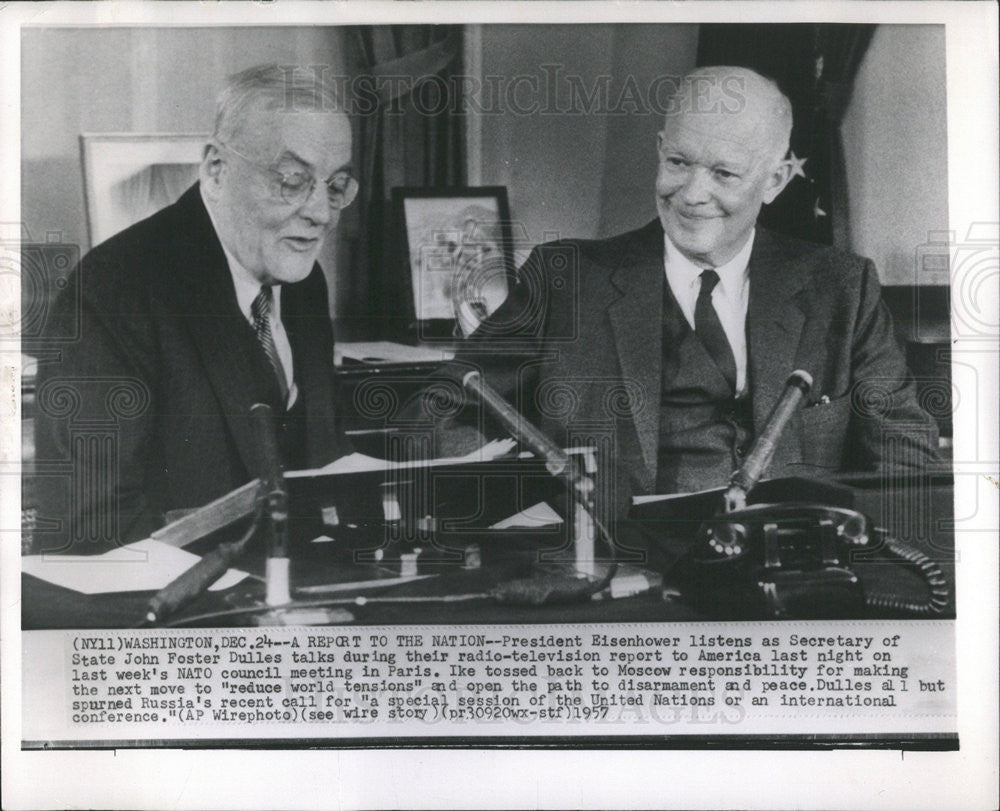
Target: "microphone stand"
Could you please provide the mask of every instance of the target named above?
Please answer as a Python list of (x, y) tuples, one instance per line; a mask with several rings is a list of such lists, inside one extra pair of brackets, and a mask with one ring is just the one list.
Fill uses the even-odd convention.
[(259, 445), (258, 465), (261, 483), (258, 493), (258, 508), (268, 516), (266, 535), (267, 544), (266, 577), (266, 603), (271, 606), (283, 605), (291, 602), (288, 548), (288, 494), (281, 467), (280, 455), (275, 434), (271, 407), (261, 402), (251, 406), (251, 415)]
[(257, 532), (264, 529), (267, 552), (265, 579), (266, 589), (264, 605), (251, 611), (270, 609), (254, 616), (257, 625), (317, 625), (351, 621), (354, 615), (342, 608), (303, 608), (293, 602), (290, 591), (290, 566), (288, 536), (288, 491), (284, 481), (271, 407), (257, 402), (250, 410), (258, 445), (258, 478), (253, 522), (239, 540), (221, 544), (156, 594), (148, 603), (145, 624), (151, 625), (160, 624), (171, 614), (203, 593), (226, 572), (236, 559), (242, 555)]
[(258, 496), (260, 510), (268, 516), (265, 604), (272, 610), (254, 616), (255, 625), (263, 626), (316, 625), (334, 624), (353, 620), (353, 615), (344, 608), (303, 607), (293, 602), (290, 590), (290, 563), (288, 545), (288, 492), (283, 475), (280, 454), (275, 433), (271, 408), (262, 402), (251, 406), (251, 415), (259, 445), (258, 460), (261, 484)]
[(543, 461), (549, 474), (564, 481), (573, 501), (573, 524), (575, 568), (580, 575), (595, 577), (595, 544), (598, 532), (612, 551), (614, 547), (608, 531), (595, 514), (595, 483), (588, 470), (581, 471), (575, 459), (558, 446), (511, 405), (484, 380), (480, 372), (473, 370), (466, 373), (462, 380), (462, 387), (478, 400), (512, 437)]
[(783, 393), (768, 419), (764, 429), (756, 440), (743, 465), (731, 477), (728, 488), (724, 496), (724, 509), (726, 513), (745, 509), (747, 496), (770, 466), (778, 442), (795, 410), (811, 388), (813, 380), (810, 374), (802, 370), (796, 370), (789, 376)]

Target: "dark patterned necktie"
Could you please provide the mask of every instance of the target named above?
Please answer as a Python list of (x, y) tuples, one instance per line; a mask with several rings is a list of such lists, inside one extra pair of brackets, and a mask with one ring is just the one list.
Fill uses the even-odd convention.
[(251, 312), (254, 323), (254, 328), (257, 339), (266, 354), (276, 376), (281, 393), (283, 403), (287, 403), (289, 391), (284, 371), (271, 330), (270, 317), (272, 306), (272, 291), (270, 286), (264, 285), (251, 305)]
[(737, 378), (735, 358), (724, 330), (712, 303), (712, 292), (720, 280), (716, 270), (706, 269), (700, 274), (701, 286), (695, 308), (694, 320), (696, 333), (710, 355), (723, 374), (735, 395)]

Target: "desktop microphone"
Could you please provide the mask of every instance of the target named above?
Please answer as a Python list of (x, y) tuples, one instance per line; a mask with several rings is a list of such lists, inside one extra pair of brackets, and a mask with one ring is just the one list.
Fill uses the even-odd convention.
[(585, 506), (590, 505), (593, 492), (593, 483), (590, 478), (580, 473), (575, 461), (485, 382), (480, 372), (472, 370), (465, 374), (462, 380), (463, 388), (481, 402), (490, 414), (497, 419), (508, 433), (522, 445), (543, 461), (548, 472), (555, 477), (565, 476), (570, 490)]
[(257, 470), (261, 485), (258, 498), (263, 501), (270, 519), (270, 531), (268, 535), (268, 553), (266, 573), (267, 593), (266, 600), (269, 605), (278, 605), (290, 602), (288, 543), (288, 494), (282, 471), (281, 460), (270, 406), (258, 402), (251, 407), (251, 414), (257, 446)]
[(769, 417), (764, 429), (755, 441), (750, 452), (741, 467), (733, 473), (725, 497), (726, 511), (729, 512), (746, 507), (746, 495), (758, 482), (770, 465), (778, 442), (794, 412), (813, 384), (812, 375), (802, 370), (796, 370), (788, 378), (785, 389)]
[(291, 602), (289, 586), (289, 564), (287, 546), (288, 495), (283, 476), (271, 408), (265, 404), (252, 405), (251, 412), (258, 447), (257, 466), (258, 479), (257, 516), (245, 534), (238, 540), (221, 544), (156, 594), (148, 603), (146, 621), (151, 624), (159, 622), (179, 608), (204, 592), (225, 573), (235, 560), (243, 553), (259, 526), (261, 513), (266, 510), (270, 518), (270, 526), (266, 575), (268, 605), (281, 605)]

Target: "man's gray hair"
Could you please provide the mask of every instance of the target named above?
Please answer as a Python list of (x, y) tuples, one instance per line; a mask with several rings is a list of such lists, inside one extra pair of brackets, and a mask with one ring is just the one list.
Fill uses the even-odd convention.
[(267, 64), (252, 67), (231, 76), (217, 98), (214, 138), (227, 144), (238, 136), (248, 113), (251, 109), (282, 110), (289, 112), (311, 111), (339, 112), (343, 110), (337, 89), (328, 81), (322, 67), (303, 67), (288, 65)]

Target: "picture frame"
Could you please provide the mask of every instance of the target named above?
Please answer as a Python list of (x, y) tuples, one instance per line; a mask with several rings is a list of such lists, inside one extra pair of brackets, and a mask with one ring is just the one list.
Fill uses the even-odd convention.
[(408, 280), (410, 312), (420, 338), (448, 338), (468, 335), (507, 298), (515, 272), (508, 198), (506, 186), (482, 186), (478, 187), (395, 187), (391, 191), (398, 246), (401, 254), (401, 271)]
[(176, 134), (162, 133), (83, 133), (79, 135), (89, 247), (93, 247), (122, 230), (176, 201), (185, 190), (197, 180), (199, 166), (209, 135), (193, 133)]

